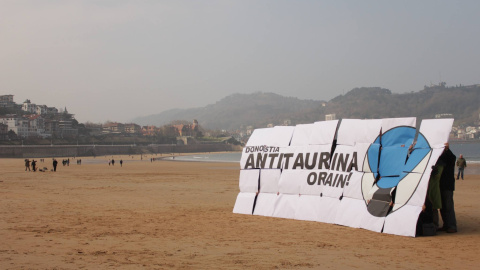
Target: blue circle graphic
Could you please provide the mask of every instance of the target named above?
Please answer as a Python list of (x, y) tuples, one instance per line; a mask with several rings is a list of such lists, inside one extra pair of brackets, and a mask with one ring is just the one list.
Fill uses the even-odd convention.
[[(375, 178), (378, 179), (377, 184), (378, 188), (391, 188), (397, 186), (400, 181), (407, 175), (412, 172), (431, 150), (429, 143), (421, 133), (418, 133), (416, 143), (412, 146), (416, 135), (416, 128), (405, 126), (401, 126), (390, 129), (377, 138), (369, 148), (367, 153), (370, 169), (374, 174)], [(408, 149), (411, 145), (413, 149)]]

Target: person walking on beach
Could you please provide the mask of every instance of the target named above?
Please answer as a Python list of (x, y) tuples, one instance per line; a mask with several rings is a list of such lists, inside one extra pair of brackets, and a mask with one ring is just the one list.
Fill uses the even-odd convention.
[(56, 159), (53, 159), (53, 163), (52, 163), (54, 171), (55, 173), (56, 171), (57, 165), (58, 163)]
[(123, 160), (121, 158), (120, 162), (121, 168), (123, 165)]
[(34, 160), (33, 159), (31, 163), (33, 172), (36, 172), (36, 161)]
[(28, 171), (32, 171), (30, 169), (30, 163), (29, 159), (25, 159), (25, 170), (26, 172), (28, 168)]
[(456, 157), (449, 148), (449, 144), (445, 142), (445, 147), (443, 152), (439, 159), (444, 164), (444, 168), (440, 180), (440, 187), (442, 204), (442, 208), (440, 211), (443, 223), (443, 227), (439, 229), (448, 233), (456, 233), (457, 229), (456, 218), (454, 208), (454, 202), (453, 198), (455, 187), (455, 165)]
[(457, 159), (456, 166), (458, 167), (458, 171), (457, 178), (455, 179), (459, 180), (460, 175), (461, 177), (461, 179), (464, 180), (464, 170), (467, 165), (466, 160), (464, 159), (462, 154), (460, 154), (459, 158)]
[(115, 160), (113, 159), (111, 161), (113, 167), (115, 163)]

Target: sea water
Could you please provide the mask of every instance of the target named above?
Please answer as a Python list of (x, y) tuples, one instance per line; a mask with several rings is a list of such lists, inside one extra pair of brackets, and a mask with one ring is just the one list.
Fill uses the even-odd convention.
[(171, 160), (182, 161), (186, 161), (209, 162), (240, 162), (241, 157), (242, 153), (240, 152), (225, 152), (223, 153), (198, 153), (190, 155), (180, 156), (175, 156), (174, 160), (172, 157), (167, 158), (165, 159)]
[[(240, 162), (242, 152), (228, 152), (226, 153), (209, 153), (195, 154), (184, 156), (176, 156), (174, 160), (187, 161), (213, 162)], [(450, 145), (451, 151), (458, 157), (462, 154), (467, 161), (468, 164), (480, 164), (480, 143), (455, 143), (451, 142)]]
[(469, 163), (473, 163), (480, 164), (480, 143), (452, 143), (454, 142), (450, 143), (450, 148), (453, 153), (457, 156), (457, 158), (462, 154), (464, 158), (465, 158), (467, 162), (467, 167)]

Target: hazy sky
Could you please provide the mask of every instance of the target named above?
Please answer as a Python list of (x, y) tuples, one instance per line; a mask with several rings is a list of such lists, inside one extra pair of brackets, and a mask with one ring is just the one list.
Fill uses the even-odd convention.
[(355, 87), (376, 86), (387, 88), (397, 93), (422, 90), (423, 86), (444, 81), (449, 85), (480, 83), (480, 1), (356, 1), (229, 1), (225, 0), (211, 1), (133, 1), (119, 0), (101, 1), (31, 0), (0, 0), (0, 94), (13, 94), (15, 102), (21, 103), (28, 98), (34, 103), (68, 109), (81, 122), (128, 121), (135, 117), (159, 113), (167, 109), (199, 107), (211, 104), (233, 93), (271, 92), (303, 99), (328, 100)]

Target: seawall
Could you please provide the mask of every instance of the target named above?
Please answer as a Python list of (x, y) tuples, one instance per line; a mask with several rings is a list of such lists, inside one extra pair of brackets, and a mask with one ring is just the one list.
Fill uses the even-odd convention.
[(124, 145), (35, 145), (13, 146), (0, 146), (0, 158), (28, 158), (51, 157), (72, 157), (91, 156), (137, 154), (170, 153), (184, 153), (207, 152), (234, 151), (241, 151), (243, 147), (225, 144), (198, 144), (194, 145), (156, 145), (146, 146)]

